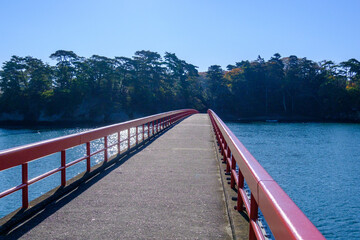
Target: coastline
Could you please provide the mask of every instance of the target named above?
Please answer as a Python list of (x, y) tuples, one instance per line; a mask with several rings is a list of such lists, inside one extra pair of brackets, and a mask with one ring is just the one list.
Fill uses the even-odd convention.
[[(24, 126), (33, 128), (40, 127), (64, 128), (71, 127), (88, 127), (95, 128), (118, 123), (130, 120), (133, 118), (129, 118), (125, 119), (123, 118), (115, 120), (107, 121), (101, 121), (79, 120), (68, 120), (46, 121), (38, 121), (16, 120), (10, 120), (0, 121), (0, 128), (16, 128)], [(298, 116), (295, 117), (273, 116), (242, 117), (238, 118), (233, 116), (224, 116), (223, 118), (225, 122), (248, 123), (260, 122), (267, 123), (312, 123), (310, 122), (319, 123), (360, 123), (360, 119), (350, 119), (328, 118), (321, 118)]]

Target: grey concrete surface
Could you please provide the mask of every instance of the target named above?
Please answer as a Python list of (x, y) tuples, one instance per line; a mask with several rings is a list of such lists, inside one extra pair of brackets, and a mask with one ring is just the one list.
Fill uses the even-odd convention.
[(79, 186), (76, 190), (59, 200), (47, 206), (44, 210), (28, 221), (9, 232), (5, 239), (162, 239), (232, 239), (230, 226), (226, 210), (218, 163), (215, 157), (214, 143), (209, 120), (207, 114), (196, 114), (186, 119), (163, 134), (126, 161), (109, 169), (104, 175)]

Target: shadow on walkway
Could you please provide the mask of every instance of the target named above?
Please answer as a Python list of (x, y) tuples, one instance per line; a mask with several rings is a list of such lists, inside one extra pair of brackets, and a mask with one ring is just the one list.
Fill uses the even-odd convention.
[[(88, 189), (97, 182), (105, 177), (114, 170), (121, 166), (133, 156), (140, 152), (151, 144), (155, 140), (174, 127), (180, 123), (181, 121), (167, 128), (160, 131), (160, 132), (141, 143), (137, 146), (133, 147), (129, 152), (125, 152), (116, 157), (112, 160), (106, 163), (102, 163), (102, 169), (98, 173), (82, 182), (76, 187), (63, 195), (58, 197), (53, 201), (43, 207), (36, 213), (25, 217), (21, 220), (14, 224), (11, 224), (5, 231), (1, 233), (0, 238), (1, 240), (10, 239), (16, 239), (20, 238), (47, 218), (63, 207)], [(20, 218), (24, 211), (20, 209), (9, 221), (15, 218)], [(53, 195), (63, 190), (63, 188), (59, 188)]]

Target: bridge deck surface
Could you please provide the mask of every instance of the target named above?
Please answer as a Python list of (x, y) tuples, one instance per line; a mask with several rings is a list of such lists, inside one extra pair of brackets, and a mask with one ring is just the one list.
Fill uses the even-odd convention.
[(94, 182), (83, 184), (70, 194), (51, 204), (42, 212), (26, 223), (9, 233), (8, 238), (41, 239), (205, 239), (232, 239), (231, 230), (226, 212), (223, 192), (218, 165), (214, 152), (214, 143), (209, 120), (207, 114), (196, 114), (186, 119), (166, 132), (130, 158), (117, 166)]

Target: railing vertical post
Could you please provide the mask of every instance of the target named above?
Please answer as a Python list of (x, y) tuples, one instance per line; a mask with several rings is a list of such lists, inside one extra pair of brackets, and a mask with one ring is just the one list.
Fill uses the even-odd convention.
[(25, 184), (26, 186), (22, 188), (22, 207), (23, 209), (27, 209), (29, 204), (28, 201), (28, 163), (24, 163), (23, 165), (22, 163), (22, 184)]
[(244, 202), (243, 201), (241, 193), (242, 188), (243, 190), (244, 184), (244, 177), (242, 173), (239, 168), (238, 177), (238, 190), (237, 194), (238, 192), (237, 201), (237, 209), (238, 211), (242, 211)]
[(91, 168), (90, 155), (91, 153), (90, 142), (86, 142), (86, 153), (87, 157), (86, 162), (87, 168), (87, 172), (90, 172)]
[(138, 126), (136, 126), (136, 145), (138, 145)]
[(253, 194), (251, 194), (250, 213), (250, 219), (249, 224), (250, 222), (249, 231), (249, 240), (254, 240), (258, 239), (256, 237), (255, 230), (252, 225), (251, 223), (252, 221), (256, 223), (258, 216), (258, 205), (255, 200)]
[(150, 134), (150, 122), (148, 122), (147, 125), (147, 140), (149, 138)]
[(145, 126), (144, 128), (145, 124), (142, 124), (142, 141), (144, 141), (144, 132)]
[(152, 121), (152, 135), (154, 135), (154, 122), (156, 121)]
[(131, 138), (130, 135), (131, 137), (130, 132), (130, 127), (128, 130), (128, 149), (129, 151), (131, 145), (130, 138)]
[(236, 171), (236, 163), (235, 159), (231, 153), (230, 162), (231, 160), (231, 171), (230, 169), (231, 173), (230, 175), (231, 177), (231, 188), (234, 189), (235, 187), (235, 177), (234, 175)]
[(221, 134), (219, 128), (218, 127), (216, 128), (218, 139), (218, 143), (220, 147), (221, 149), (222, 147), (222, 143)]
[(63, 150), (61, 152), (61, 168), (62, 166), (61, 175), (61, 186), (65, 186), (66, 184), (66, 152), (67, 151)]
[(220, 132), (218, 128), (215, 130), (217, 130), (218, 142), (219, 147), (220, 147), (221, 152), (222, 154), (222, 149), (221, 151), (222, 147), (222, 140)]
[(119, 155), (121, 151), (121, 147), (120, 149), (121, 145), (121, 132), (118, 132), (118, 153)]
[(225, 155), (225, 150), (227, 147), (226, 143), (223, 137), (224, 136), (221, 136), (222, 139), (221, 148), (222, 149), (221, 153), (223, 157), (223, 162), (227, 163), (226, 162), (226, 155), (225, 157), (226, 153)]
[(227, 144), (226, 146), (227, 149), (226, 154), (226, 172), (229, 173), (230, 173), (231, 169), (230, 168), (230, 164), (231, 158), (230, 160), (231, 153), (229, 148)]
[(108, 139), (106, 135), (104, 138), (104, 162), (107, 162), (108, 160)]

